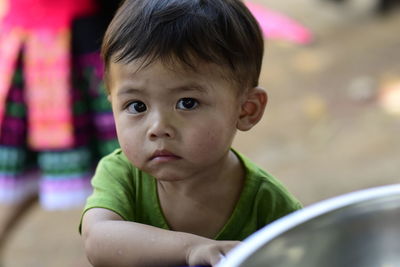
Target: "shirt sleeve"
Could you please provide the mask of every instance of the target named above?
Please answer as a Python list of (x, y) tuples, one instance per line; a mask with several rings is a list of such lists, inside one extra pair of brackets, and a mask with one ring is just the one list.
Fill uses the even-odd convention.
[(260, 195), (257, 196), (259, 208), (261, 207), (260, 214), (265, 214), (260, 217), (261, 221), (261, 227), (302, 208), (302, 204), (291, 194), (287, 190), (281, 183), (272, 177), (270, 177), (269, 181), (263, 183), (260, 187)]
[(99, 163), (94, 176), (92, 179), (93, 193), (87, 200), (84, 212), (92, 208), (104, 208), (112, 211), (120, 215), (125, 220), (130, 221), (134, 221), (135, 215), (134, 209), (135, 205), (134, 200), (135, 200), (134, 193), (135, 195), (134, 181), (133, 177), (134, 173), (132, 165), (128, 162), (120, 150), (119, 150), (103, 158)]

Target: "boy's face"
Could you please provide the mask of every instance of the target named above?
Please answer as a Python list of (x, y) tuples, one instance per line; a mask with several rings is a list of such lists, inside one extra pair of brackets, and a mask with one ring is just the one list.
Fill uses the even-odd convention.
[(199, 65), (198, 72), (191, 72), (182, 70), (174, 71), (166, 67), (160, 62), (156, 62), (143, 69), (137, 71), (140, 64), (135, 61), (128, 64), (110, 63), (109, 71), (110, 83), (110, 95), (119, 141), (123, 151), (133, 165), (163, 181), (181, 180), (198, 175), (219, 167), (227, 155), (235, 134), (240, 111), (241, 99), (233, 85), (220, 75), (220, 72), (216, 66), (209, 64)]

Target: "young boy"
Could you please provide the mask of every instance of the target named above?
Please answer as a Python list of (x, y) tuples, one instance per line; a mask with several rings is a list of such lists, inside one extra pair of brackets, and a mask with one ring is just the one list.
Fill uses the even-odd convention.
[(262, 118), (267, 101), (266, 92), (257, 86), (263, 54), (263, 40), (258, 24), (240, 0), (125, 0), (110, 25), (104, 39), (102, 51), (106, 67), (106, 79), (121, 148), (103, 159), (99, 164), (92, 182), (94, 189), (93, 195), (88, 198), (82, 221), (82, 230), (87, 256), (94, 266), (169, 266), (189, 264), (214, 265), (226, 253), (243, 239), (272, 221), (300, 208), (299, 202), (289, 194), (277, 180), (230, 147), (237, 130), (248, 131)]

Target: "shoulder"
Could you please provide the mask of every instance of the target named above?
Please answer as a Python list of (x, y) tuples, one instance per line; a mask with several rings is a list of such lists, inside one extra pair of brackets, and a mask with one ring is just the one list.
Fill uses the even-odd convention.
[(92, 180), (93, 193), (87, 200), (85, 210), (98, 207), (111, 210), (119, 215), (126, 220), (134, 220), (134, 215), (131, 206), (135, 201), (136, 184), (138, 169), (133, 166), (122, 152), (120, 148), (102, 158), (99, 162)]
[(124, 169), (131, 169), (131, 171), (134, 167), (129, 161), (120, 148), (118, 148), (106, 156), (105, 156), (99, 161), (97, 169), (112, 169), (116, 168), (120, 169), (121, 167)]
[(104, 184), (117, 183), (121, 185), (125, 185), (133, 183), (133, 179), (138, 175), (139, 170), (131, 164), (123, 153), (120, 148), (119, 148), (114, 151), (101, 159), (98, 164), (94, 175), (92, 181), (92, 186), (97, 186), (100, 184)]
[(109, 154), (105, 156), (100, 160), (99, 164), (116, 164), (121, 165), (132, 166), (127, 158), (122, 151), (121, 148), (118, 148)]
[(251, 193), (251, 198), (253, 198), (253, 208), (258, 211), (260, 218), (265, 219), (267, 223), (301, 208), (303, 208), (301, 204), (287, 189), (280, 181), (246, 157), (236, 152), (235, 151), (245, 167), (246, 171), (246, 175), (245, 186), (247, 191)]

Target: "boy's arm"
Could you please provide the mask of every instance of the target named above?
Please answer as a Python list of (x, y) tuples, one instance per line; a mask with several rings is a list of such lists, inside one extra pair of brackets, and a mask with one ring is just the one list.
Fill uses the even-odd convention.
[(82, 232), (87, 256), (90, 262), (95, 266), (111, 266), (115, 267), (120, 266), (149, 266), (192, 265), (211, 265), (216, 264), (219, 260), (222, 253), (222, 256), (240, 242), (236, 241), (218, 241), (187, 233), (166, 230), (151, 226), (137, 223), (125, 221), (117, 214), (109, 210), (100, 208), (94, 208), (87, 211), (84, 215), (82, 225)]

